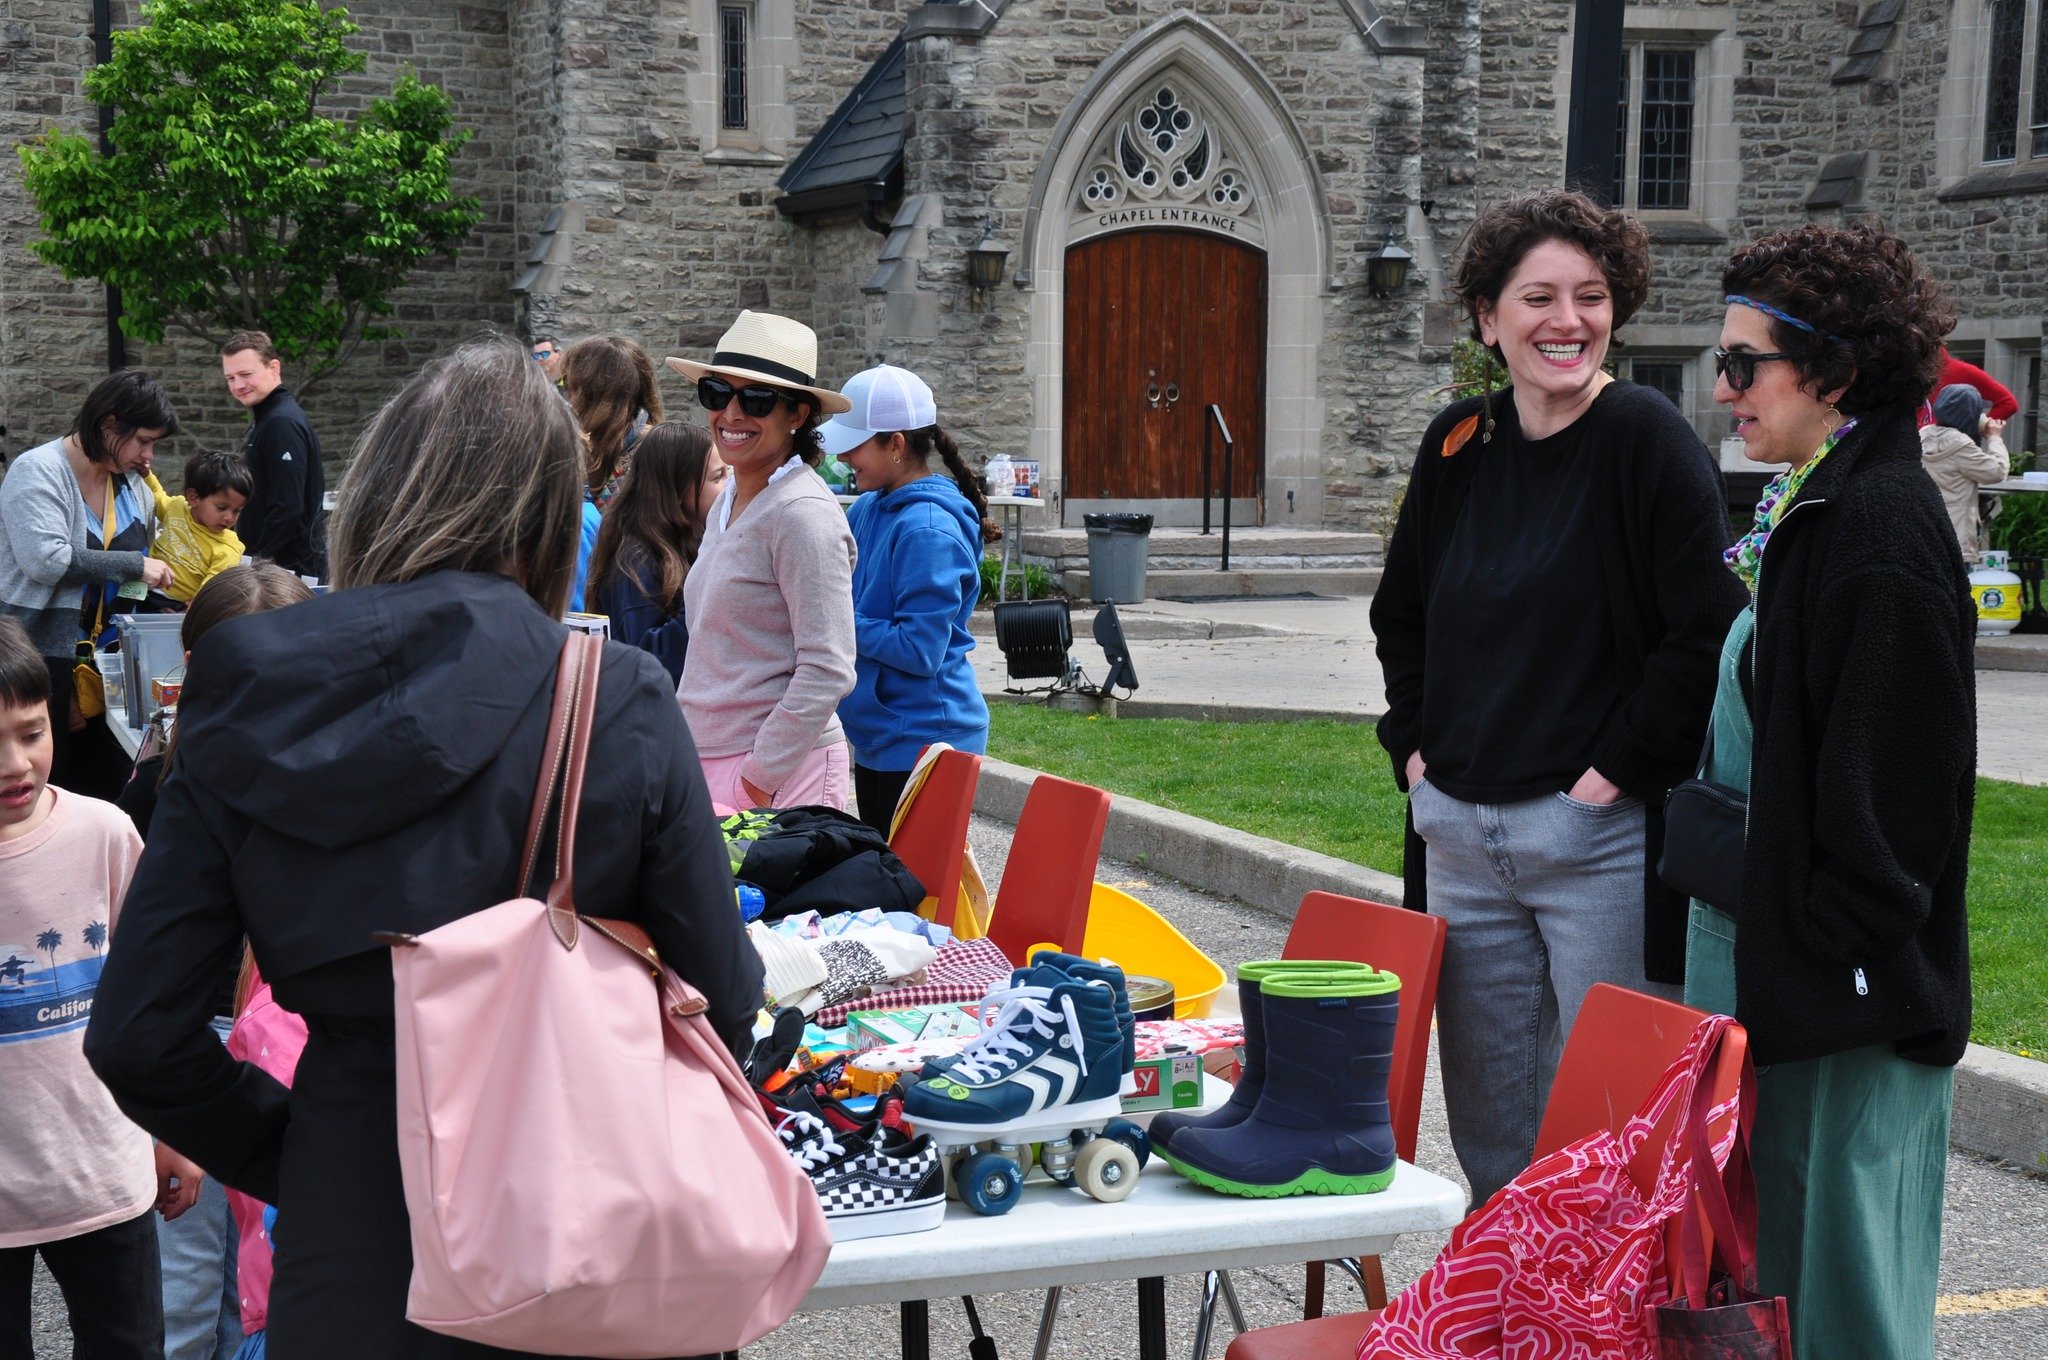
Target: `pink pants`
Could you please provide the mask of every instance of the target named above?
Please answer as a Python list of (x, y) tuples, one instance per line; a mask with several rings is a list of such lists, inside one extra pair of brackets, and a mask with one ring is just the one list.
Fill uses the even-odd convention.
[[(850, 758), (845, 742), (837, 741), (813, 749), (790, 777), (772, 793), (772, 807), (783, 808), (808, 805), (824, 805), (845, 811), (850, 789)], [(741, 789), (741, 769), (748, 757), (746, 753), (720, 757), (700, 757), (700, 763), (713, 803), (740, 809), (751, 808), (755, 801)]]

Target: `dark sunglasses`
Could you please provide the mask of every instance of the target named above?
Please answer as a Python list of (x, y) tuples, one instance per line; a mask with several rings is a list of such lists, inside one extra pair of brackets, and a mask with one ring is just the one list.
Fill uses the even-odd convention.
[(1754, 383), (1756, 364), (1770, 361), (1789, 360), (1798, 357), (1785, 353), (1758, 353), (1717, 348), (1713, 352), (1716, 375), (1726, 378), (1731, 389), (1737, 392), (1747, 391)]
[(766, 385), (751, 385), (740, 388), (718, 377), (704, 376), (697, 381), (697, 393), (700, 404), (707, 411), (721, 411), (737, 396), (742, 412), (749, 417), (764, 418), (771, 414), (780, 403), (793, 400), (785, 394)]

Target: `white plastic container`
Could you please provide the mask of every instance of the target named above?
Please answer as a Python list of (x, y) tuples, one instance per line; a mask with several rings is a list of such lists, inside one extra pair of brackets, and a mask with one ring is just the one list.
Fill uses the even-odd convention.
[(998, 453), (987, 461), (984, 471), (985, 487), (990, 494), (1007, 497), (1014, 496), (1015, 492), (1014, 462), (1007, 453)]
[(1981, 566), (1971, 572), (1968, 579), (1978, 612), (1977, 636), (2004, 636), (2012, 633), (2020, 621), (2022, 609), (2021, 579), (2007, 568), (2007, 554), (2002, 551), (1989, 551), (1984, 554)]

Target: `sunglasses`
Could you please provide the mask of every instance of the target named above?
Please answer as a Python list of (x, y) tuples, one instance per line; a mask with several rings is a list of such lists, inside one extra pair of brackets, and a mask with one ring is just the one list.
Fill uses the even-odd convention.
[(793, 401), (787, 395), (767, 385), (752, 385), (738, 388), (721, 378), (705, 376), (698, 379), (697, 392), (700, 405), (707, 411), (721, 411), (737, 396), (742, 412), (747, 416), (759, 419), (769, 416), (780, 403)]
[(1771, 361), (1790, 360), (1798, 357), (1785, 353), (1758, 353), (1717, 348), (1713, 352), (1716, 375), (1726, 378), (1731, 389), (1737, 392), (1746, 392), (1755, 380), (1757, 364)]

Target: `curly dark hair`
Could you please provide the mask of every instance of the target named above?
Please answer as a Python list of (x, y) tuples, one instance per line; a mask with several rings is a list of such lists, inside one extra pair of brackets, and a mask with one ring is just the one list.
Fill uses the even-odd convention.
[(1868, 224), (1838, 226), (1810, 223), (1797, 229), (1766, 236), (1736, 250), (1723, 274), (1723, 293), (1763, 301), (1813, 326), (1814, 334), (1768, 316), (1774, 346), (1790, 356), (1804, 387), (1815, 394), (1845, 388), (1835, 405), (1848, 415), (1921, 402), (1932, 389), (1940, 368), (1942, 340), (1956, 325), (1956, 313), (1938, 283), (1924, 270), (1903, 240), (1882, 227)]
[(1450, 290), (1469, 316), (1473, 339), (1481, 340), (1478, 318), (1481, 307), (1495, 307), (1518, 265), (1530, 251), (1550, 240), (1562, 241), (1580, 248), (1598, 264), (1612, 291), (1614, 327), (1618, 329), (1638, 311), (1648, 295), (1652, 273), (1648, 233), (1641, 223), (1621, 211), (1605, 208), (1581, 192), (1551, 189), (1484, 209), (1468, 232)]

